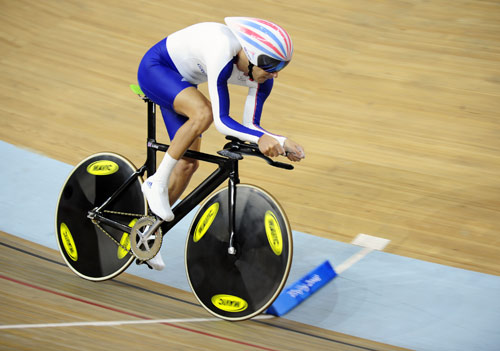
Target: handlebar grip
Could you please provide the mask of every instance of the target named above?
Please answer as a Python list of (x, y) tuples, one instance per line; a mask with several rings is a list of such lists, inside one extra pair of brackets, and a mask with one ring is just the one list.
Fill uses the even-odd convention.
[(294, 168), (294, 166), (290, 164), (281, 162), (273, 161), (272, 162), (274, 163), (270, 164), (276, 167), (285, 169), (289, 170), (293, 170)]
[(290, 170), (294, 169), (294, 166), (290, 164), (276, 161), (273, 160), (269, 157), (261, 153), (257, 144), (253, 143), (244, 142), (237, 138), (230, 136), (226, 136), (226, 139), (231, 141), (223, 147), (225, 148), (217, 153), (221, 154), (220, 155), (235, 159), (241, 160), (243, 155), (255, 156), (264, 159), (269, 165), (280, 168)]

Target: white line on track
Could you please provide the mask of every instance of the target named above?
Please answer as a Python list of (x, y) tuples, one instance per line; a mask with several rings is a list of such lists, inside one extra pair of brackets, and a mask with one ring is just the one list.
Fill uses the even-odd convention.
[(366, 247), (361, 250), (355, 254), (350, 257), (346, 260), (334, 268), (338, 275), (342, 274), (345, 271), (363, 258), (371, 252), (375, 250)]
[(342, 273), (373, 251), (377, 250), (382, 251), (390, 242), (390, 240), (369, 235), (360, 233), (355, 238), (352, 242), (352, 244), (363, 247), (364, 248), (334, 268), (338, 275)]
[[(193, 323), (208, 322), (223, 321), (223, 319), (217, 318), (189, 318), (185, 319), (169, 319), (147, 320), (135, 320), (113, 321), (99, 321), (83, 322), (61, 323), (28, 324), (6, 325), (0, 325), (0, 330), (15, 329), (49, 328), (74, 327), (81, 327), (92, 326), (105, 327), (125, 325), (150, 324), (162, 324)], [(269, 315), (262, 315), (252, 318), (255, 320), (270, 319), (276, 317)]]

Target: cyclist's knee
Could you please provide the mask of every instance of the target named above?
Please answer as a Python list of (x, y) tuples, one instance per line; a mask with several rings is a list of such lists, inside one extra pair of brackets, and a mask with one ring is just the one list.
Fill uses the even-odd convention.
[(193, 127), (197, 133), (202, 133), (207, 130), (213, 121), (213, 115), (211, 105), (208, 103), (199, 107), (194, 115), (190, 117), (194, 125)]

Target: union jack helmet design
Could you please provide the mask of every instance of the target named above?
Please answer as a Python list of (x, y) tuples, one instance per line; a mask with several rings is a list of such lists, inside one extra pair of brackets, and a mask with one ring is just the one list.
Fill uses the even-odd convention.
[(287, 32), (281, 27), (271, 22), (262, 19), (245, 17), (226, 17), (225, 21), (242, 46), (245, 53), (251, 63), (263, 69), (268, 72), (277, 72), (284, 68), (291, 60), (293, 52), (293, 44), (291, 39)]

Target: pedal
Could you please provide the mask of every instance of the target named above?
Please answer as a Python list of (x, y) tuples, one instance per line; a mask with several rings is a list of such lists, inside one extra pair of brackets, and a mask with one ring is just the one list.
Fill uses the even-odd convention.
[(144, 261), (139, 259), (135, 259), (137, 260), (135, 261), (136, 265), (140, 265), (145, 264), (149, 269), (154, 270), (154, 268), (147, 262), (149, 261)]
[(130, 234), (130, 242), (131, 250), (138, 259), (142, 261), (146, 261), (152, 259), (160, 250), (162, 242), (162, 236), (161, 225), (163, 221), (154, 217), (141, 217), (134, 225)]

